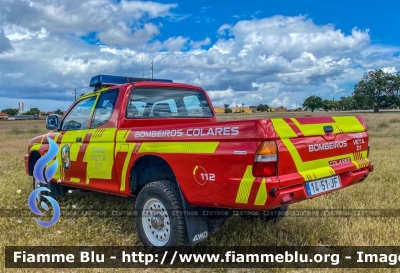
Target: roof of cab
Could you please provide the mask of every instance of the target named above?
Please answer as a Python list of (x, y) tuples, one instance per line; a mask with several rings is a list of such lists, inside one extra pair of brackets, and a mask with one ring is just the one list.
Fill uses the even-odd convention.
[(201, 87), (193, 85), (180, 83), (155, 81), (137, 81), (137, 82), (121, 84), (117, 84), (101, 88), (92, 92), (87, 93), (81, 96), (78, 100), (80, 100), (99, 94), (99, 93), (113, 89), (117, 87), (122, 87), (133, 86), (136, 88), (141, 88), (139, 87), (148, 88), (152, 88), (150, 87), (157, 88), (162, 87), (167, 88), (171, 88), (184, 89), (181, 91), (184, 91), (188, 89), (201, 91), (203, 90)]

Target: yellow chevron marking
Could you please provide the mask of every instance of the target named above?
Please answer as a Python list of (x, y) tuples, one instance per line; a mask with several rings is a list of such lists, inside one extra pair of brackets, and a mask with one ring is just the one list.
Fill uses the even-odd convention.
[[(271, 119), (275, 130), (290, 153), (296, 166), (298, 173), (303, 177), (305, 181), (315, 180), (321, 178), (330, 176), (336, 172), (329, 165), (329, 161), (336, 160), (346, 157), (350, 157), (352, 162), (356, 165), (357, 168), (361, 168), (360, 165), (365, 167), (365, 161), (359, 163), (359, 158), (361, 159), (366, 158), (367, 151), (362, 151), (361, 153), (353, 154), (347, 154), (304, 162), (302, 160), (297, 149), (290, 140), (290, 138), (296, 138), (297, 134), (292, 129), (283, 119), (279, 118)], [(302, 125), (294, 118), (291, 119), (305, 136), (320, 135), (324, 135), (323, 126), (328, 125), (332, 125), (334, 129), (334, 133), (364, 132), (364, 128), (357, 118), (352, 116), (344, 116), (342, 117), (332, 117), (335, 122), (327, 123)]]
[(210, 154), (214, 153), (219, 143), (220, 142), (148, 142), (146, 143), (142, 143), (139, 150), (139, 153), (153, 152), (162, 153), (201, 153)]
[[(127, 144), (124, 144), (124, 148), (128, 149), (127, 150), (127, 154), (124, 163), (121, 177), (121, 181), (120, 190), (123, 191), (125, 190), (126, 181), (126, 177), (129, 164), (133, 151), (135, 147), (136, 143), (131, 143)], [(127, 146), (129, 147), (126, 147)]]
[(252, 174), (252, 166), (250, 165), (251, 166), (247, 166), (246, 170), (242, 179), (240, 183), (236, 198), (236, 203), (242, 203), (247, 204), (251, 189), (252, 186), (255, 179), (255, 178)]
[(263, 178), (258, 191), (255, 201), (254, 205), (265, 205), (267, 198), (267, 192), (265, 178)]
[[(83, 162), (87, 162), (87, 170), (86, 168), (87, 177), (91, 179), (94, 178), (107, 179), (111, 179), (113, 170), (114, 158), (114, 137), (116, 132), (116, 128), (98, 129), (93, 133), (97, 136), (91, 138), (84, 155)], [(93, 132), (94, 129), (90, 129), (87, 133)]]
[[(129, 144), (125, 144), (127, 139), (129, 135), (130, 130), (118, 130), (116, 136), (116, 147), (114, 155), (115, 157), (118, 151), (122, 152), (126, 152), (129, 150), (125, 147), (129, 147)], [(124, 146), (125, 148), (122, 147)]]

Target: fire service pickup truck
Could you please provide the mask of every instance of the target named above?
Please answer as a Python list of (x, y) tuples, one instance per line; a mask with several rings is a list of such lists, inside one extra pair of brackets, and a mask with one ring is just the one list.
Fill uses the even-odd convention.
[(46, 123), (49, 133), (34, 138), (30, 141), (25, 159), (26, 171), (33, 179), (34, 190), (42, 185), (33, 174), (35, 163), (49, 151), (49, 138), (58, 144), (59, 152), (47, 166), (58, 160), (58, 170), (48, 184), (42, 184), (50, 190), (49, 195), (54, 198), (62, 197), (68, 189), (80, 189), (136, 198), (136, 229), (143, 244), (161, 249), (197, 243), (204, 240), (212, 233), (218, 230), (230, 212), (252, 212), (247, 214), (266, 220), (276, 220), (281, 213), (264, 213), (285, 211), (289, 204), (312, 198), (339, 190), (364, 180), (373, 169), (369, 159), (369, 141), (365, 119), (361, 116), (336, 116), (288, 118), (272, 118), (218, 122), (211, 102), (205, 90), (197, 86), (162, 80), (102, 75), (92, 77), (90, 85), (94, 90), (76, 100), (61, 119), (56, 115), (47, 116)]

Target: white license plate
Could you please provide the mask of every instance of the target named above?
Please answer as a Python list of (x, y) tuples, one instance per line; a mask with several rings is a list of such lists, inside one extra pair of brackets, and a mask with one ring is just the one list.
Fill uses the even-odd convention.
[(340, 180), (339, 176), (331, 176), (333, 177), (329, 177), (309, 182), (305, 183), (306, 188), (308, 196), (311, 196), (323, 193), (331, 190), (340, 188), (341, 187)]

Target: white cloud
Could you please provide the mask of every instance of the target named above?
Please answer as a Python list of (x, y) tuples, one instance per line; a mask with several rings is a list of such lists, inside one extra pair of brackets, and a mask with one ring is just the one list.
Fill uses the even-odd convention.
[(383, 67), (385, 68), (381, 68), (383, 72), (392, 74), (393, 73), (397, 72), (397, 69), (394, 67)]
[(122, 0), (120, 4), (121, 10), (131, 15), (133, 19), (138, 19), (142, 18), (146, 13), (149, 18), (163, 17), (171, 15), (170, 10), (177, 7), (177, 4), (163, 4), (155, 2), (149, 1), (144, 2), (140, 1), (130, 1)]
[(179, 37), (171, 37), (167, 39), (167, 40), (163, 42), (163, 46), (169, 51), (173, 51), (172, 52), (181, 50), (184, 46), (187, 43), (188, 39), (187, 37), (177, 36)]
[[(177, 4), (163, 4), (154, 2), (122, 1), (118, 4), (110, 0), (71, 1), (59, 3), (48, 0), (28, 2), (21, 0), (15, 0), (7, 4), (9, 12), (3, 13), (6, 22), (1, 26), (4, 30), (4, 38), (10, 50), (1, 52), (2, 38), (0, 30), (0, 97), (15, 97), (19, 100), (46, 99), (73, 101), (73, 89), (78, 88), (79, 92), (89, 92), (88, 82), (95, 74), (111, 74), (137, 76), (142, 75), (142, 59), (144, 64), (144, 75), (151, 76), (150, 63), (154, 59), (155, 78), (170, 78), (177, 82), (185, 82), (201, 86), (208, 91), (214, 105), (233, 104), (257, 105), (264, 102), (272, 106), (298, 107), (308, 95), (317, 94), (324, 98), (348, 96), (354, 85), (367, 69), (383, 68), (391, 71), (400, 69), (400, 58), (392, 54), (400, 49), (388, 46), (370, 45), (369, 32), (355, 29), (347, 35), (331, 25), (317, 25), (304, 16), (289, 17), (275, 16), (268, 18), (239, 21), (235, 24), (223, 24), (215, 29), (219, 39), (212, 43), (210, 34), (196, 41), (181, 35), (178, 28), (174, 37), (166, 37), (161, 40), (156, 39), (162, 30), (162, 24), (150, 22), (150, 18), (175, 17), (171, 12)], [(94, 45), (82, 42), (77, 36), (95, 31), (102, 44)], [(23, 10), (27, 16), (14, 17)], [(43, 103), (43, 107), (53, 107)]]
[(193, 41), (193, 39), (190, 43), (190, 44), (193, 50), (194, 49), (198, 49), (202, 47), (202, 46), (209, 45), (211, 42), (211, 40), (208, 36), (206, 39), (199, 41)]
[(4, 34), (4, 31), (1, 27), (0, 29), (0, 53), (11, 50), (12, 48), (9, 38)]
[[(4, 17), (7, 23), (21, 27), (27, 30), (28, 34), (37, 32), (43, 29), (55, 34), (74, 34), (79, 36), (83, 36), (92, 33), (97, 33), (101, 41), (107, 44), (117, 45), (132, 46), (132, 44), (146, 43), (152, 39), (159, 33), (158, 26), (148, 23), (143, 24), (141, 21), (156, 18), (163, 18), (169, 16), (177, 16), (171, 13), (171, 9), (177, 8), (177, 4), (165, 4), (149, 1), (129, 1), (123, 0), (119, 3), (109, 0), (90, 0), (86, 1), (76, 0), (63, 1), (59, 0), (54, 1), (46, 0), (41, 1), (35, 0), (30, 1), (24, 0), (15, 0), (5, 4), (5, 8), (0, 13), (0, 17)], [(133, 34), (131, 27), (133, 25)]]
[(112, 27), (105, 31), (98, 34), (99, 39), (104, 43), (110, 45), (115, 45), (138, 46), (143, 45), (154, 38), (154, 36), (158, 35), (160, 32), (157, 26), (151, 23), (147, 23), (140, 29), (136, 29), (132, 34), (132, 31), (126, 24), (121, 22), (118, 26)]

